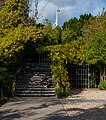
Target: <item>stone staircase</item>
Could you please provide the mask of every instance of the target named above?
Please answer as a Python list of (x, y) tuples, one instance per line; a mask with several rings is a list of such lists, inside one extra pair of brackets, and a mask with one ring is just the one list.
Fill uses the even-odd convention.
[[(16, 96), (20, 96), (24, 97), (24, 96), (28, 97), (29, 95), (29, 97), (36, 96), (34, 97), (47, 96), (55, 96), (54, 85), (53, 79), (50, 74), (50, 63), (25, 63), (23, 64), (22, 64), (20, 73), (19, 73), (17, 77), (17, 81)], [(48, 81), (46, 85), (45, 86), (44, 82), (45, 78), (47, 82)]]

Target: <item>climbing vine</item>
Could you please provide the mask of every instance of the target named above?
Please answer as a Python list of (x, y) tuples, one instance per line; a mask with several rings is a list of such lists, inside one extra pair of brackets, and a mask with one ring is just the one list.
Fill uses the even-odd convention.
[(50, 53), (50, 57), (52, 62), (51, 68), (53, 77), (55, 81), (55, 90), (57, 93), (58, 97), (68, 96), (70, 93), (71, 88), (70, 81), (68, 74), (67, 68), (67, 64), (71, 63), (76, 64), (82, 64), (84, 61), (84, 53), (85, 45), (82, 38), (79, 38), (79, 40), (70, 42), (70, 44), (60, 45), (50, 46), (46, 47), (46, 51), (47, 49)]

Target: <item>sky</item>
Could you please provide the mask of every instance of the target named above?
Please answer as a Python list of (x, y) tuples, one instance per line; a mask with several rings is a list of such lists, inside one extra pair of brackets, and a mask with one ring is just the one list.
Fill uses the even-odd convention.
[[(106, 0), (38, 0), (38, 22), (41, 22), (42, 23), (45, 18), (46, 18), (52, 21), (52, 25), (53, 24), (55, 23), (56, 15), (56, 10), (60, 10), (59, 16), (58, 19), (58, 24), (61, 26), (67, 21), (71, 19), (72, 18), (76, 17), (79, 18), (81, 14), (85, 14), (85, 13), (89, 14), (90, 13), (95, 16), (102, 12), (102, 11), (104, 7), (106, 11)], [(35, 0), (30, 0), (30, 16), (34, 16), (35, 10)]]

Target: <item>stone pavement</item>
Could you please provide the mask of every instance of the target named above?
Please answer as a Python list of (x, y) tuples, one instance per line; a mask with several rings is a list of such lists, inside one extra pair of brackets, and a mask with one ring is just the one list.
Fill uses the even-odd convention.
[(70, 120), (70, 119), (67, 114), (63, 108), (63, 107), (59, 100), (55, 97), (15, 97), (17, 98), (10, 99), (6, 104), (1, 107), (0, 108), (0, 120)]

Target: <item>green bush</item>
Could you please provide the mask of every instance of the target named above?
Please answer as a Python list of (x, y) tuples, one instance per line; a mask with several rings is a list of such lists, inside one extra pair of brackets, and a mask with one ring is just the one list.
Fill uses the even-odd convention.
[(98, 88), (102, 90), (106, 90), (106, 81), (101, 81), (98, 86)]
[(57, 94), (58, 99), (59, 98), (66, 97), (70, 95), (70, 86), (68, 74), (67, 69), (65, 67), (65, 65), (64, 65), (59, 62), (57, 63), (59, 64), (53, 64), (51, 65), (52, 75), (53, 79), (54, 77), (55, 83), (54, 85), (55, 89), (55, 90)]
[(67, 97), (70, 95), (70, 90), (71, 92), (69, 85), (68, 86), (69, 82), (66, 87), (65, 85), (65, 88), (63, 90), (63, 86), (62, 88), (58, 83), (55, 87), (55, 90), (58, 98), (62, 98)]

